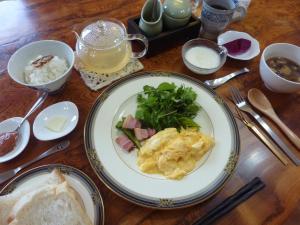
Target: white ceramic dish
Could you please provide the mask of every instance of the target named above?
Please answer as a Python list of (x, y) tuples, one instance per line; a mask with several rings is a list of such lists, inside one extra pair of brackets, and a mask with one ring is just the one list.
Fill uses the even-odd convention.
[[(49, 92), (54, 92), (60, 89), (65, 83), (70, 76), (72, 71), (72, 68), (74, 64), (75, 58), (74, 52), (71, 47), (66, 44), (66, 43), (54, 40), (41, 40), (43, 41), (38, 41), (30, 43), (17, 50), (11, 57), (8, 63), (7, 67), (9, 76), (16, 82), (20, 84), (31, 88), (45, 90)], [(69, 67), (66, 72), (56, 79), (47, 83), (38, 85), (28, 84), (24, 81), (24, 70), (30, 60), (35, 59), (39, 55), (44, 55), (42, 56), (51, 55), (66, 59), (67, 63)]]
[(0, 195), (4, 195), (12, 192), (16, 190), (28, 189), (31, 185), (36, 183), (43, 182), (43, 180), (47, 179), (52, 170), (56, 168), (61, 171), (72, 188), (79, 194), (81, 198), (86, 211), (89, 217), (94, 225), (104, 225), (104, 207), (103, 203), (102, 198), (99, 191), (94, 183), (86, 174), (79, 170), (73, 167), (60, 164), (51, 164), (38, 167), (25, 172), (20, 175), (16, 177), (11, 181), (1, 190)]
[(218, 36), (218, 44), (221, 45), (240, 38), (243, 38), (251, 41), (251, 46), (249, 49), (249, 50), (242, 54), (236, 55), (232, 55), (229, 53), (228, 52), (228, 56), (234, 59), (241, 60), (249, 60), (257, 56), (260, 52), (260, 48), (259, 43), (257, 40), (247, 33), (243, 32), (233, 31), (228, 31), (224, 33), (223, 33)]
[[(219, 191), (231, 175), (235, 167), (239, 152), (239, 133), (234, 119), (230, 111), (222, 99), (216, 95), (213, 91), (197, 80), (189, 77), (185, 75), (168, 72), (142, 72), (133, 75), (127, 76), (107, 88), (99, 97), (92, 108), (86, 122), (84, 139), (87, 156), (95, 172), (104, 183), (113, 191), (120, 196), (130, 201), (140, 205), (153, 208), (166, 209), (186, 207), (203, 201), (209, 198)], [(196, 102), (203, 107), (194, 120), (201, 126), (201, 131), (214, 137), (216, 144), (204, 162), (181, 180), (171, 180), (159, 175), (152, 175), (141, 172), (137, 167), (136, 162), (137, 158), (136, 151), (128, 153), (123, 150), (115, 143), (115, 138), (121, 133), (114, 127), (120, 118), (129, 114), (135, 114), (136, 106), (136, 95), (142, 91), (144, 85), (149, 85), (157, 87), (161, 82), (173, 82), (178, 86), (183, 85), (186, 87), (191, 87), (197, 94)]]
[[(68, 134), (72, 131), (73, 131), (76, 126), (78, 122), (79, 117), (79, 113), (77, 107), (74, 103), (68, 101), (64, 101), (51, 105), (40, 112), (34, 121), (33, 126), (33, 133), (35, 137), (39, 140), (44, 141), (52, 140), (60, 138)], [(66, 118), (67, 120), (64, 125), (61, 131), (60, 132), (56, 132), (49, 130), (51, 129), (46, 128), (46, 124), (48, 120), (56, 116), (61, 116)]]
[(295, 92), (300, 91), (300, 83), (292, 81), (285, 79), (273, 72), (267, 64), (266, 60), (272, 57), (284, 57), (296, 62), (300, 63), (300, 47), (298, 46), (286, 43), (277, 43), (269, 45), (265, 48), (261, 56), (259, 69), (261, 77), (266, 87), (272, 91), (280, 93), (291, 93)]
[[(26, 147), (29, 141), (30, 135), (30, 126), (28, 121), (26, 120), (22, 125), (19, 131), (19, 135), (20, 135), (17, 141), (17, 143), (14, 149), (10, 152), (5, 155), (0, 157), (0, 163), (2, 163), (10, 160), (21, 154)], [(15, 130), (21, 121), (23, 119), (20, 117), (15, 117), (2, 121), (0, 124), (0, 133), (7, 132)]]

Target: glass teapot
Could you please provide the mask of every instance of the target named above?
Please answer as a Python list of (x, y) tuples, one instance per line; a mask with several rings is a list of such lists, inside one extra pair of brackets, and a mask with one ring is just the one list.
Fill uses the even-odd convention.
[[(124, 24), (117, 20), (113, 19), (102, 19), (86, 26), (82, 31), (80, 35), (74, 31), (77, 37), (76, 52), (80, 62), (86, 70), (98, 73), (112, 73), (122, 69), (128, 63), (131, 58), (141, 58), (146, 54), (148, 47), (148, 40), (143, 34), (127, 34)], [(138, 40), (144, 43), (144, 49), (140, 52), (132, 52), (130, 40)]]

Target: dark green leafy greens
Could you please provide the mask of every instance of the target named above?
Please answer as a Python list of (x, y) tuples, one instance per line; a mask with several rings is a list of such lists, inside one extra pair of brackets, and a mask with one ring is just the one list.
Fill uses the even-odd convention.
[(182, 86), (178, 87), (173, 83), (162, 82), (157, 88), (147, 85), (143, 87), (143, 93), (137, 96), (137, 110), (135, 116), (138, 119), (142, 122), (143, 126), (153, 128), (157, 131), (159, 131), (169, 127), (174, 127), (178, 129), (185, 128), (199, 128), (199, 125), (193, 121), (195, 117), (200, 109), (200, 106), (196, 104), (197, 94), (190, 88)]

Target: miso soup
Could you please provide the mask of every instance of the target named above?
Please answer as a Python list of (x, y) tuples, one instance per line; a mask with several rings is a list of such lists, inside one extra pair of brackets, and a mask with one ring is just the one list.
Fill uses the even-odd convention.
[(266, 61), (268, 65), (272, 70), (274, 72), (278, 75), (288, 80), (296, 82), (300, 82), (300, 65), (295, 62), (291, 60), (284, 57), (274, 57), (270, 58)]

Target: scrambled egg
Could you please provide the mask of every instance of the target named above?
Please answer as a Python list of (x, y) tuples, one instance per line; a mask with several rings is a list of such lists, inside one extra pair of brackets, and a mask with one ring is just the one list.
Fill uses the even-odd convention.
[(150, 174), (161, 174), (170, 179), (181, 179), (188, 173), (194, 169), (198, 160), (199, 160), (213, 147), (214, 143), (213, 138), (203, 134), (193, 129), (181, 130), (179, 133), (176, 128), (167, 128), (154, 135), (146, 141), (139, 151), (137, 163), (141, 171)]

